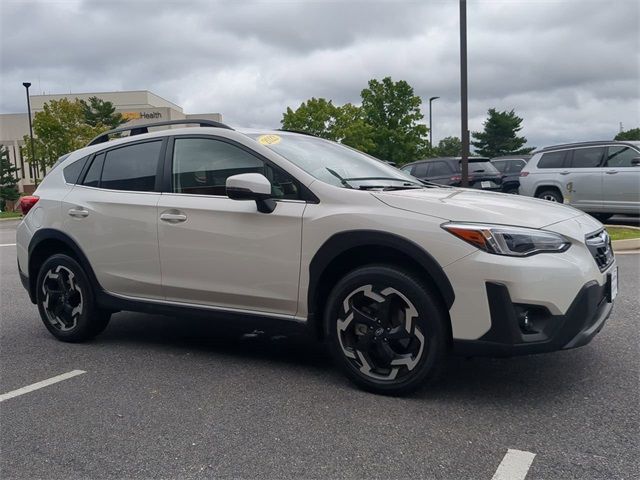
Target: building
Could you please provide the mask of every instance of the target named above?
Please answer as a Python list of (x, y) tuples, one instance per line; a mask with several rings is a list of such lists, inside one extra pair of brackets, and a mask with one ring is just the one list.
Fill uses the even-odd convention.
[[(147, 90), (134, 91), (78, 93), (47, 95), (30, 95), (32, 115), (43, 110), (44, 104), (52, 100), (59, 100), (65, 98), (71, 100), (78, 99), (87, 100), (93, 96), (112, 103), (117, 112), (121, 113), (128, 122), (124, 126), (169, 120), (176, 120), (194, 118), (200, 118), (222, 122), (222, 115), (218, 113), (185, 114), (181, 107)], [(19, 169), (18, 174), (20, 178), (19, 184), (20, 190), (30, 194), (35, 188), (36, 178), (36, 170), (23, 159), (20, 148), (24, 143), (24, 136), (29, 134), (28, 113), (14, 113), (12, 114), (0, 114), (0, 144), (8, 148), (10, 161)], [(39, 171), (38, 176), (42, 177), (43, 173)]]

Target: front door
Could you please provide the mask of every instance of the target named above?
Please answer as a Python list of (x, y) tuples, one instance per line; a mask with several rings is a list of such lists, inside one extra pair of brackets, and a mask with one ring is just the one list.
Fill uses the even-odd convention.
[(589, 147), (574, 149), (570, 161), (569, 173), (565, 175), (565, 182), (566, 191), (565, 198), (568, 198), (571, 205), (584, 211), (591, 212), (598, 212), (602, 211), (603, 174), (602, 173), (602, 164), (605, 148), (603, 147)]
[(634, 164), (632, 160), (639, 158), (640, 153), (627, 145), (608, 146), (607, 158), (604, 166), (603, 185), (603, 211), (613, 213), (619, 213), (640, 214), (640, 165)]
[[(175, 137), (169, 153), (171, 160), (171, 191), (162, 194), (158, 206), (158, 227), (163, 290), (167, 301), (212, 306), (228, 309), (290, 315), (296, 315), (301, 251), (302, 216), (307, 203), (299, 199), (301, 190), (299, 184), (287, 174), (245, 148), (218, 137)], [(270, 215), (258, 212), (255, 202), (231, 200), (227, 197), (225, 185), (227, 177), (243, 173), (262, 173), (271, 181), (273, 196), (278, 200), (276, 209)]]

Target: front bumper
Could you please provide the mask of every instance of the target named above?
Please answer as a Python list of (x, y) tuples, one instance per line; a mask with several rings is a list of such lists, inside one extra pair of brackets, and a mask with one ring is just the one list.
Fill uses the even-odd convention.
[(603, 286), (594, 281), (590, 281), (582, 287), (564, 315), (553, 315), (546, 309), (538, 307), (535, 315), (534, 328), (527, 330), (521, 327), (521, 313), (528, 308), (536, 309), (536, 306), (526, 306), (513, 303), (506, 285), (490, 282), (485, 283), (491, 319), (491, 329), (477, 340), (454, 340), (453, 345), (454, 353), (466, 356), (509, 356), (541, 353), (573, 348), (585, 345), (602, 329), (611, 312), (613, 304), (610, 300), (611, 292), (610, 275), (608, 280)]

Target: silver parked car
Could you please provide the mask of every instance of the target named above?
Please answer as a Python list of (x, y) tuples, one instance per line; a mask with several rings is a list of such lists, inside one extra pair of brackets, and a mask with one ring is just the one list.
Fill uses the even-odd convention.
[(640, 141), (602, 141), (560, 145), (546, 148), (536, 152), (520, 174), (519, 194), (567, 204), (594, 215), (601, 220), (605, 220), (615, 214), (640, 214)]

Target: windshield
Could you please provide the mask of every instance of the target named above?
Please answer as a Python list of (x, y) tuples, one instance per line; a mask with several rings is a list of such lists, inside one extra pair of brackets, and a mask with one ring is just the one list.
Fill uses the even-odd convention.
[(249, 134), (250, 137), (274, 151), (319, 180), (332, 185), (347, 188), (374, 188), (378, 187), (403, 188), (409, 187), (418, 188), (426, 186), (415, 178), (384, 162), (358, 151), (337, 143), (316, 137), (297, 134)]

